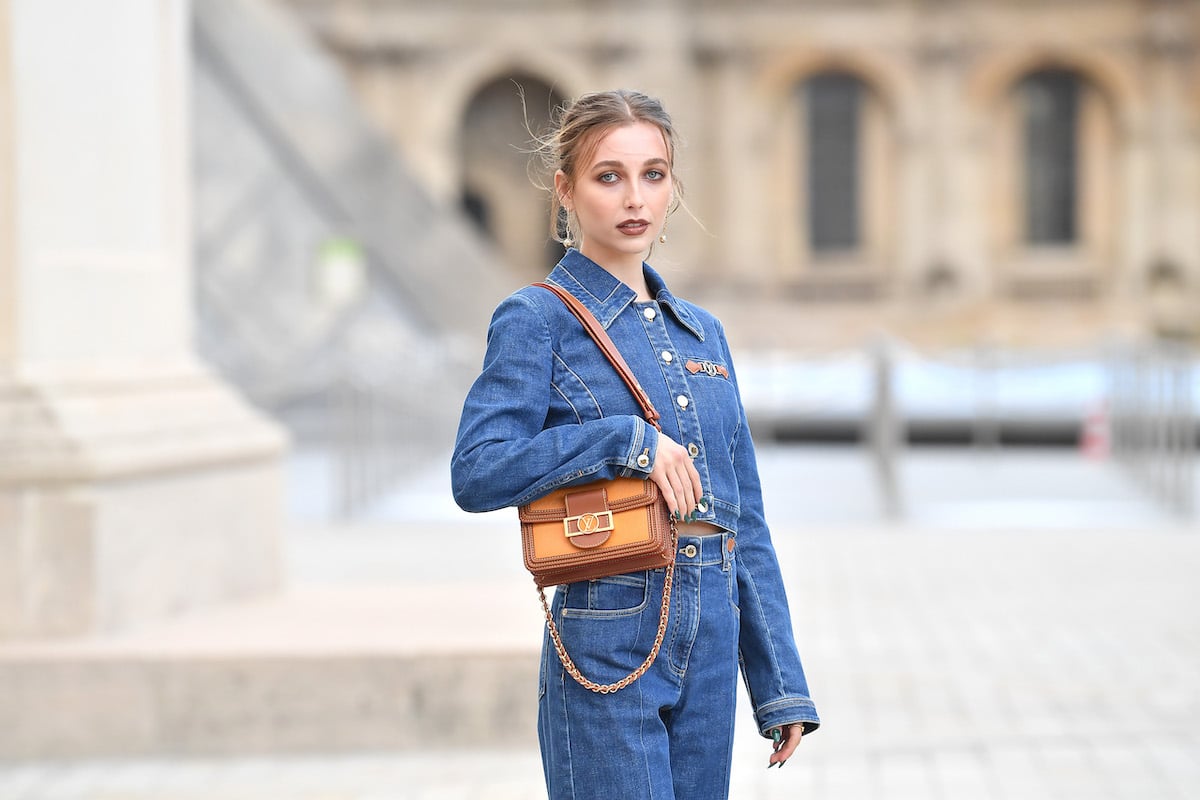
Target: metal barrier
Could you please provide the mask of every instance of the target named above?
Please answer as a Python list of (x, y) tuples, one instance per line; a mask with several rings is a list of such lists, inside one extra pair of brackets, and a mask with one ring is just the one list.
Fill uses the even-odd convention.
[(1186, 517), (1193, 515), (1196, 507), (1197, 410), (1194, 384), (1195, 354), (1188, 346), (1178, 342), (1158, 341), (1125, 344), (1116, 349), (1111, 368), (1109, 415), (1112, 433), (1112, 451), (1115, 458), (1134, 478), (1175, 514)]
[[(332, 494), (332, 512), (342, 518), (354, 517), (394, 489), (406, 475), (429, 467), (433, 458), (441, 458), (452, 443), (462, 391), (451, 379), (432, 370), (410, 370), (409, 381), (402, 383), (394, 381), (375, 383), (346, 376), (327, 389), (327, 411), (329, 418)], [(449, 465), (438, 460), (436, 468), (448, 473)]]
[(870, 416), (866, 423), (866, 438), (869, 443), (877, 475), (881, 506), (886, 517), (894, 521), (903, 517), (904, 509), (898, 474), (898, 462), (904, 439), (903, 421), (897, 408), (895, 392), (894, 368), (896, 356), (893, 343), (885, 337), (878, 337), (871, 349), (873, 389)]
[(331, 442), (333, 511), (341, 518), (353, 517), (395, 484), (403, 468), (405, 443), (409, 438), (409, 427), (402, 411), (402, 400), (386, 388), (366, 386), (354, 380), (345, 380), (329, 388), (331, 428), (334, 434)]

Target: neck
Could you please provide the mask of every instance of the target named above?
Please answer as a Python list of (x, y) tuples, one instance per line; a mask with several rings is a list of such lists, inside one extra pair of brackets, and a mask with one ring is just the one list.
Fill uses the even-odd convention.
[(645, 302), (653, 299), (650, 295), (644, 273), (639, 262), (636, 269), (626, 272), (613, 272), (612, 274), (636, 292), (636, 302)]
[(635, 261), (616, 263), (605, 263), (600, 265), (617, 279), (634, 290), (637, 296), (635, 301), (642, 302), (652, 300), (646, 281), (641, 258)]

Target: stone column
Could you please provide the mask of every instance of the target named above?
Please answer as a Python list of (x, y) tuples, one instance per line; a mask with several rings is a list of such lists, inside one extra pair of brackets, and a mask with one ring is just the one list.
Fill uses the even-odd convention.
[(186, 0), (0, 0), (0, 640), (110, 631), (209, 604), (275, 590), (279, 581), (284, 435), (197, 362), (191, 351), (192, 304), (188, 116), (190, 6)]
[[(778, 254), (772, 252), (772, 241), (781, 238), (776, 227), (780, 194), (787, 191), (770, 169), (782, 169), (772, 158), (754, 157), (774, 145), (769, 124), (763, 124), (774, 109), (765, 108), (767, 98), (752, 96), (754, 86), (750, 53), (736, 47), (712, 45), (707, 53), (712, 79), (712, 97), (704, 99), (713, 141), (713, 162), (706, 167), (710, 215), (705, 221), (712, 233), (707, 243), (716, 263), (710, 267), (710, 279), (713, 284), (751, 295), (777, 286), (782, 278)], [(789, 263), (785, 269), (792, 270), (795, 264)]]
[[(970, 58), (959, 12), (938, 9), (922, 19), (922, 32), (916, 45), (916, 62), (923, 105), (921, 113), (901, 120), (908, 167), (903, 179), (904, 187), (905, 205), (914, 204), (901, 236), (910, 237), (901, 252), (905, 283), (921, 291), (923, 299), (932, 300), (941, 292), (948, 292), (959, 300), (981, 293), (987, 279), (976, 255), (987, 247), (978, 196), (988, 177), (980, 168), (979, 138), (971, 134), (971, 122), (961, 102)], [(949, 271), (943, 276), (951, 284), (940, 288), (932, 284), (941, 270)]]
[(1153, 143), (1154, 163), (1153, 172), (1155, 208), (1152, 216), (1154, 227), (1151, 237), (1158, 257), (1166, 258), (1186, 272), (1193, 266), (1196, 254), (1196, 160), (1190, 139), (1188, 106), (1191, 101), (1193, 65), (1198, 51), (1183, 19), (1166, 7), (1153, 11), (1147, 23), (1147, 83), (1149, 95), (1149, 135)]

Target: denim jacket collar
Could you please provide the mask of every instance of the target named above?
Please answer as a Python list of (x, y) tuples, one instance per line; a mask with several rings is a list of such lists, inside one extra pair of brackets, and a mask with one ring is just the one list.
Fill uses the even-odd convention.
[[(569, 291), (594, 315), (604, 328), (608, 328), (621, 311), (636, 300), (636, 292), (630, 287), (616, 279), (612, 274), (573, 248), (568, 250), (549, 276), (549, 281)], [(669, 309), (678, 322), (700, 340), (704, 340), (703, 328), (686, 306), (671, 294), (661, 276), (647, 264), (642, 263), (649, 292), (660, 304)]]

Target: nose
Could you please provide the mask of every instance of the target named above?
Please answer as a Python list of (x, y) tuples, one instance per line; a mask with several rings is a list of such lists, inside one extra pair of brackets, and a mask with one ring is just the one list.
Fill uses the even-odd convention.
[(635, 180), (628, 183), (626, 202), (627, 208), (639, 208), (644, 205), (640, 188)]

